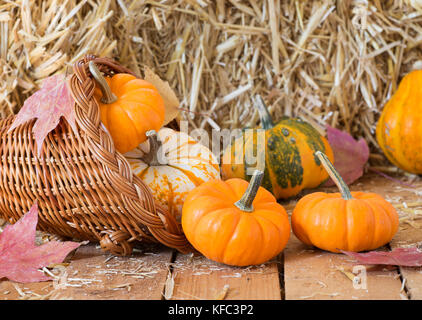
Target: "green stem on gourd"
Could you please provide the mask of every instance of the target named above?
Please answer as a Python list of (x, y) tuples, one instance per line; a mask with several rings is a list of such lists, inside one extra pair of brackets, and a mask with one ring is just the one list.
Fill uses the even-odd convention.
[(102, 94), (101, 102), (106, 104), (110, 104), (118, 100), (117, 99), (117, 98), (111, 90), (106, 80), (99, 70), (97, 66), (95, 65), (94, 61), (90, 61), (88, 65), (91, 73), (94, 79), (95, 79), (99, 86), (101, 90)]
[(266, 130), (270, 129), (274, 127), (274, 122), (273, 124), (272, 118), (261, 96), (256, 94), (255, 99), (255, 105), (258, 110), (258, 111), (260, 118), (261, 123), (261, 127)]
[(241, 199), (234, 204), (237, 207), (242, 211), (251, 212), (254, 210), (252, 204), (256, 196), (258, 190), (262, 182), (262, 180), (264, 176), (264, 172), (260, 170), (255, 170), (252, 176), (248, 186), (246, 190)]
[(148, 139), (150, 148), (149, 152), (142, 158), (143, 161), (150, 166), (159, 166), (165, 164), (161, 162), (160, 163), (158, 155), (161, 149), (162, 144), (158, 137), (157, 132), (154, 130), (150, 130), (146, 132), (146, 135)]
[(325, 154), (320, 151), (316, 151), (315, 154), (319, 159), (331, 178), (337, 186), (340, 192), (343, 199), (348, 200), (352, 199), (353, 198), (349, 189), (347, 185), (343, 179), (337, 171), (331, 162)]

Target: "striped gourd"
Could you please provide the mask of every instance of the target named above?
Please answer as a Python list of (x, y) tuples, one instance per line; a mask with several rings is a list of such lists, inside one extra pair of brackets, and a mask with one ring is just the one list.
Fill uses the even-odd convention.
[(208, 180), (220, 178), (220, 172), (218, 162), (211, 150), (196, 141), (191, 137), (185, 133), (176, 131), (168, 128), (162, 128), (158, 133), (151, 131), (147, 133), (148, 141), (134, 150), (125, 154), (125, 156), (129, 162), (134, 173), (142, 179), (150, 188), (154, 197), (167, 207), (170, 212), (179, 220), (181, 217), (181, 212), (184, 201), (188, 193), (193, 189)]

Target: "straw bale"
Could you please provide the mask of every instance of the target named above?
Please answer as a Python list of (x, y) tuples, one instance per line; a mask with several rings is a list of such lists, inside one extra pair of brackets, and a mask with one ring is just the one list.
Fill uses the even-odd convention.
[(45, 0), (0, 0), (0, 116), (18, 112), (26, 97), (37, 89), (44, 78), (59, 72), (64, 72), (78, 59), (87, 53), (113, 57), (139, 74), (148, 66), (173, 87), (181, 101), (182, 117), (188, 121), (192, 129), (235, 128), (256, 124), (258, 117), (252, 106), (252, 97), (258, 93), (264, 97), (275, 120), (285, 115), (303, 117), (323, 133), (326, 124), (348, 131), (357, 138), (365, 137), (374, 153), (380, 152), (374, 138), (374, 130), (380, 111), (395, 90), (401, 78), (409, 71), (422, 66), (422, 2), (415, 0), (336, 0), (309, 1), (243, 0), (184, 0), (139, 1), (133, 0)]

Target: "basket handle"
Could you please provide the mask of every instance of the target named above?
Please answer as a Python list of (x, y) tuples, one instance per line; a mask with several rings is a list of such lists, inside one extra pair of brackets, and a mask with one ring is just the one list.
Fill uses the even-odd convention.
[[(86, 136), (90, 149), (97, 161), (101, 165), (116, 193), (118, 193), (134, 228), (125, 231), (125, 236), (121, 232), (112, 236), (107, 234), (108, 238), (102, 238), (104, 247), (108, 249), (108, 243), (129, 242), (136, 240), (140, 240), (134, 229), (139, 229), (140, 224), (146, 227), (152, 236), (159, 242), (183, 252), (187, 252), (193, 250), (184, 235), (180, 224), (164, 207), (154, 200), (150, 189), (140, 178), (133, 174), (130, 165), (123, 155), (116, 151), (111, 137), (101, 122), (99, 105), (94, 96), (95, 82), (89, 70), (89, 62), (94, 61), (99, 70), (106, 75), (111, 75), (117, 73), (128, 73), (136, 76), (133, 72), (109, 58), (99, 58), (93, 55), (88, 55), (74, 64), (74, 72), (70, 80), (70, 88), (75, 101), (75, 116), (78, 127)], [(124, 246), (116, 250), (128, 255), (128, 247)]]

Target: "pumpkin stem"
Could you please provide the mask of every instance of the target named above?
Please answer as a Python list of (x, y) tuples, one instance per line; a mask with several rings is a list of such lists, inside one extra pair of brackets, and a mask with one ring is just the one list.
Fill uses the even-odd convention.
[(262, 128), (266, 130), (270, 129), (274, 127), (274, 122), (273, 124), (272, 118), (261, 96), (260, 95), (256, 95), (255, 100), (255, 106), (257, 107), (260, 118)]
[(150, 130), (146, 132), (146, 135), (148, 139), (150, 148), (149, 153), (148, 153), (144, 156), (142, 160), (147, 164), (150, 166), (157, 166), (164, 165), (163, 161), (158, 160), (163, 158), (159, 156), (159, 152), (161, 149), (162, 143), (159, 139), (156, 131), (154, 130)]
[(260, 170), (255, 170), (252, 176), (249, 184), (246, 190), (241, 199), (234, 204), (237, 207), (242, 211), (251, 212), (254, 210), (252, 204), (256, 196), (258, 190), (262, 182), (262, 180), (264, 176), (264, 172)]
[(102, 95), (101, 102), (106, 104), (110, 104), (116, 101), (118, 99), (117, 98), (111, 90), (106, 80), (99, 70), (97, 66), (95, 65), (94, 61), (90, 61), (89, 64), (89, 69), (93, 77), (97, 82), (102, 92)]
[(329, 175), (332, 179), (339, 189), (343, 199), (348, 200), (352, 199), (353, 198), (349, 189), (347, 185), (343, 179), (337, 171), (331, 162), (325, 154), (320, 151), (316, 151), (315, 154), (319, 159)]

